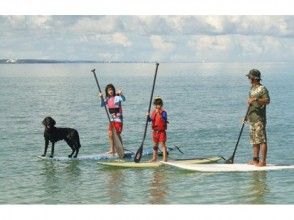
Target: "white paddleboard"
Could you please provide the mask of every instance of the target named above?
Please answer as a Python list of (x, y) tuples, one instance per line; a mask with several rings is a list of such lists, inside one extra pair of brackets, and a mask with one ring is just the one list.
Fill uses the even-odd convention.
[(97, 162), (98, 164), (110, 167), (123, 168), (153, 168), (158, 167), (162, 165), (160, 162), (144, 162), (136, 163), (132, 161), (132, 162), (127, 161), (123, 161), (117, 160), (119, 161), (107, 162)]
[[(118, 160), (117, 161), (105, 162), (97, 162), (98, 164), (110, 167), (123, 168), (155, 168), (160, 166), (163, 165), (161, 162), (142, 162), (136, 163), (132, 161), (128, 161)], [(174, 161), (179, 164), (184, 164), (188, 163), (189, 164), (214, 163), (221, 159), (221, 157), (216, 157), (201, 158), (189, 159), (185, 159)]]
[(162, 163), (166, 165), (167, 165), (181, 169), (192, 171), (205, 172), (240, 172), (261, 171), (277, 170), (290, 169), (294, 169), (294, 165), (279, 165), (269, 164), (266, 166), (260, 167), (254, 166), (256, 165), (242, 164), (199, 164), (183, 163), (175, 161), (176, 162), (170, 161), (172, 162), (160, 162)]

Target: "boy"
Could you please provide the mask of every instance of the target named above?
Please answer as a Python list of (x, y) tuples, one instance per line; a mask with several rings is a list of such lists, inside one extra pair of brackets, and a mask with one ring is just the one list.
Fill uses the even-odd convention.
[(153, 162), (157, 161), (158, 153), (158, 147), (159, 143), (161, 143), (163, 154), (163, 161), (167, 162), (167, 150), (166, 143), (167, 137), (166, 133), (168, 120), (167, 122), (167, 112), (162, 108), (163, 106), (163, 102), (161, 98), (160, 97), (156, 97), (153, 103), (155, 108), (154, 109), (151, 113), (152, 114), (148, 114), (148, 121), (152, 121), (152, 126), (153, 134), (152, 134), (154, 146), (153, 149), (153, 157), (151, 161), (149, 162)]

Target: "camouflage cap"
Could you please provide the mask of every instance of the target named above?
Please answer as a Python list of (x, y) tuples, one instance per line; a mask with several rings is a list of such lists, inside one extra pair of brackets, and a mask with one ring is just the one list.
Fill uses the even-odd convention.
[(248, 74), (246, 76), (250, 79), (256, 79), (260, 80), (261, 79), (261, 75), (260, 71), (256, 69), (251, 69), (253, 70), (250, 70)]

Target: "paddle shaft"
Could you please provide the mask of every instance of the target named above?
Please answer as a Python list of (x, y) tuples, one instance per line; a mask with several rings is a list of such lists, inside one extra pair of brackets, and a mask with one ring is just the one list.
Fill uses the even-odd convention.
[[(148, 122), (148, 116), (146, 118), (145, 128), (144, 130), (143, 139), (141, 145), (137, 151), (135, 156), (134, 161), (137, 163), (141, 160), (143, 149), (144, 142), (146, 137)], [(157, 74), (159, 63), (156, 63), (156, 67), (154, 76), (152, 89), (151, 93), (150, 100), (148, 108), (148, 113), (149, 115), (151, 107), (153, 96), (155, 85)]]
[[(100, 93), (102, 93), (98, 80), (95, 72), (95, 69), (92, 69), (94, 70), (90, 70), (93, 72), (97, 86)], [(107, 116), (110, 124), (111, 124), (111, 120), (106, 106), (105, 104), (104, 106), (106, 113)], [(101, 96), (101, 100), (104, 101), (103, 98), (103, 96)]]
[(243, 123), (238, 137), (237, 143), (236, 143), (234, 151), (232, 155), (226, 162), (229, 163), (233, 163), (234, 161), (234, 157), (239, 143), (244, 127), (245, 124), (247, 120), (248, 112), (249, 114), (250, 105), (249, 105), (245, 115)]
[[(153, 96), (155, 85), (157, 74), (159, 63), (156, 63), (156, 68), (154, 77), (153, 82), (152, 90), (151, 94), (150, 99), (148, 110), (148, 113), (150, 113), (151, 107)], [(142, 143), (142, 146), (145, 140), (147, 131), (148, 123), (148, 117), (147, 115), (146, 120), (144, 132)]]

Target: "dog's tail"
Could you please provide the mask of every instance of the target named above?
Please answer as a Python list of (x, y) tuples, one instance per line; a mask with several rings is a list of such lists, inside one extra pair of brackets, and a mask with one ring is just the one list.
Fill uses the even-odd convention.
[(77, 142), (78, 148), (81, 148), (80, 140), (78, 132), (77, 133)]

